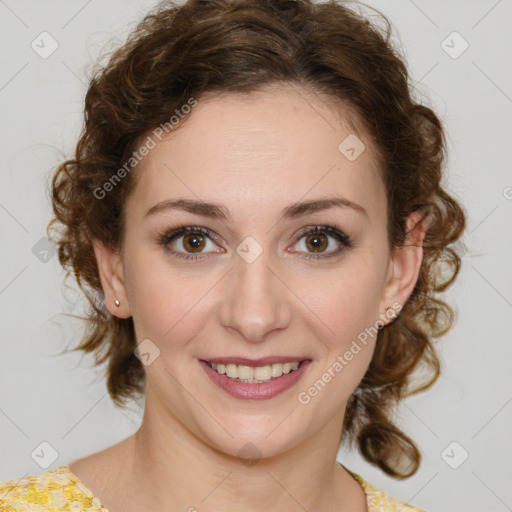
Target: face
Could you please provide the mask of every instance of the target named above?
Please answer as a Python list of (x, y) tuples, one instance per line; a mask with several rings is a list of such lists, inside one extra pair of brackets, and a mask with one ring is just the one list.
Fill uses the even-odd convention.
[(116, 316), (133, 316), (138, 344), (145, 341), (151, 363), (146, 366), (146, 412), (161, 425), (180, 425), (208, 445), (234, 456), (249, 441), (265, 456), (276, 455), (330, 429), (339, 435), (347, 400), (365, 374), (374, 349), (376, 321), (389, 322), (383, 311), (387, 305), (403, 303), (414, 286), (419, 255), (394, 255), (388, 246), (386, 193), (366, 134), (354, 131), (331, 103), (301, 89), (281, 87), (247, 95), (217, 97), (199, 101), (182, 127), (157, 144), (136, 169), (136, 185), (126, 204), (124, 241), (119, 254), (99, 245), (95, 246), (108, 303), (120, 298), (121, 308), (109, 307)]

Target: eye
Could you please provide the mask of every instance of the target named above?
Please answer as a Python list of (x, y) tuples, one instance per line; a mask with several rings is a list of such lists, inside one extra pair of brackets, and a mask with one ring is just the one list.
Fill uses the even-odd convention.
[(202, 259), (208, 256), (204, 253), (213, 252), (219, 252), (218, 247), (213, 241), (216, 237), (211, 231), (203, 227), (193, 226), (182, 226), (160, 234), (159, 239), (160, 243), (167, 250), (177, 257), (192, 260)]
[(353, 245), (350, 237), (338, 229), (332, 226), (325, 226), (313, 226), (307, 227), (300, 231), (297, 236), (298, 241), (294, 247), (298, 247), (298, 251), (305, 253), (303, 257), (314, 260), (317, 259), (334, 257)]
[[(208, 229), (200, 226), (188, 226), (182, 225), (176, 228), (166, 231), (159, 234), (159, 243), (170, 253), (176, 257), (195, 261), (208, 258), (208, 254), (224, 252), (216, 242), (219, 238)], [(338, 255), (353, 245), (350, 237), (335, 227), (325, 225), (321, 226), (310, 226), (303, 229), (296, 235), (296, 241), (291, 252), (299, 252), (303, 258), (314, 260), (330, 258)]]

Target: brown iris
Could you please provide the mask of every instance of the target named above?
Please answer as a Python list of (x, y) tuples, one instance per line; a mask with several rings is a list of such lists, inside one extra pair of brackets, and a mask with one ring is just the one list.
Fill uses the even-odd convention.
[(327, 238), (325, 235), (314, 233), (316, 234), (311, 234), (306, 237), (306, 243), (309, 249), (310, 249), (314, 252), (321, 252), (327, 248), (328, 242)]
[[(183, 245), (186, 250), (190, 252), (199, 252), (203, 249), (205, 245), (205, 241), (203, 235), (196, 233), (186, 233), (183, 238)], [(190, 246), (190, 251), (189, 249)]]

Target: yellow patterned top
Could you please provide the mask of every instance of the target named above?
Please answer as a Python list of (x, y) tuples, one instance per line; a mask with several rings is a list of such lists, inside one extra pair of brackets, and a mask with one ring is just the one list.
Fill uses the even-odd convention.
[[(17, 512), (21, 511), (32, 512), (109, 512), (77, 476), (72, 473), (66, 464), (47, 471), (38, 475), (30, 475), (8, 481), (0, 482), (0, 512)], [(393, 498), (365, 481), (357, 474), (350, 472), (355, 479), (360, 483), (367, 497), (368, 512), (425, 512)]]

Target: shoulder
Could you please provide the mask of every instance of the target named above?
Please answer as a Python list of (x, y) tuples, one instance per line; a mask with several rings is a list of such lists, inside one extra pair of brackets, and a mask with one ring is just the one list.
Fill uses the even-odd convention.
[(347, 469), (352, 476), (359, 482), (363, 489), (367, 498), (368, 512), (425, 512), (424, 510), (415, 507), (403, 501), (397, 499), (393, 497), (369, 483), (364, 480), (361, 476)]
[(7, 481), (0, 482), (0, 511), (5, 512), (15, 512), (21, 510), (29, 510), (33, 512), (40, 512), (65, 510), (95, 512), (107, 512), (89, 490), (76, 479), (67, 466), (60, 466), (37, 475), (30, 475)]

